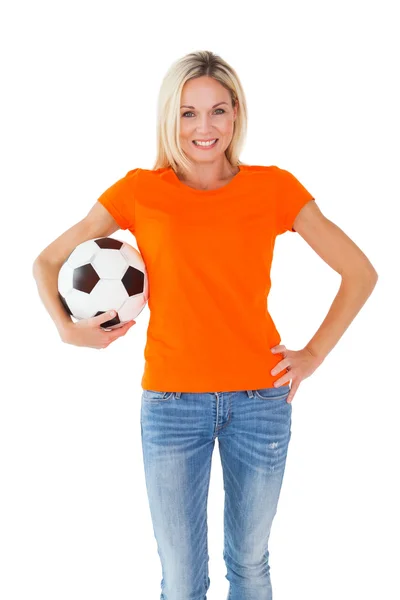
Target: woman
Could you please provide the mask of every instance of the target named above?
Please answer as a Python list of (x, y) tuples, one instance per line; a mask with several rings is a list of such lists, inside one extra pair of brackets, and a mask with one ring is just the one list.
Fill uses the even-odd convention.
[[(238, 160), (246, 132), (247, 112), (243, 90), (236, 72), (220, 56), (204, 51), (189, 54), (173, 64), (162, 83), (158, 107), (158, 157), (153, 169), (134, 168), (105, 191), (86, 217), (48, 246), (34, 262), (34, 271), (41, 297), (64, 342), (103, 349), (131, 328), (133, 321), (114, 331), (104, 331), (99, 325), (110, 319), (109, 313), (73, 324), (57, 296), (57, 270), (77, 244), (89, 239), (110, 235), (118, 229), (129, 229), (135, 236), (148, 271), (150, 318), (146, 341), (141, 412), (142, 447), (149, 504), (163, 572), (162, 598), (173, 600), (204, 599), (209, 586), (207, 532), (207, 503), (213, 448), (218, 437), (225, 489), (224, 549), (230, 600), (272, 600), (268, 542), (282, 483), (291, 431), (292, 401), (301, 382), (319, 367), (366, 301), (377, 282), (377, 273), (367, 258), (345, 233), (322, 214), (310, 192), (287, 170), (274, 166), (247, 165)], [(290, 350), (280, 343), (280, 336), (266, 307), (270, 284), (269, 276), (275, 237), (287, 231), (298, 232), (328, 265), (342, 276), (341, 286), (322, 325), (302, 350)]]

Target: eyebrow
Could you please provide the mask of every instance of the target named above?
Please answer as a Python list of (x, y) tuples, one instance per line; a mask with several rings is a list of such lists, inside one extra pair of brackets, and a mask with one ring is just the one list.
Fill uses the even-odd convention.
[[(220, 102), (216, 104), (211, 107), (214, 108), (219, 105), (221, 104), (225, 104), (229, 105), (228, 104), (227, 102)], [(195, 107), (193, 106), (187, 105), (183, 105), (179, 108), (187, 107), (188, 108), (195, 109)]]

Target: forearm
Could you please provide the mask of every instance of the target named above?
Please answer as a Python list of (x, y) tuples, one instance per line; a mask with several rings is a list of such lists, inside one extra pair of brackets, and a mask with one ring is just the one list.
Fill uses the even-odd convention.
[(342, 275), (342, 279), (340, 287), (323, 322), (315, 334), (305, 347), (308, 351), (322, 362), (328, 354), (335, 346), (371, 294), (376, 284), (378, 277), (375, 270), (368, 270), (355, 273)]
[(58, 274), (60, 269), (60, 265), (56, 265), (37, 259), (33, 265), (33, 275), (35, 279), (40, 297), (46, 309), (53, 320), (61, 336), (66, 327), (72, 324), (71, 318), (68, 314), (61, 301), (58, 294)]

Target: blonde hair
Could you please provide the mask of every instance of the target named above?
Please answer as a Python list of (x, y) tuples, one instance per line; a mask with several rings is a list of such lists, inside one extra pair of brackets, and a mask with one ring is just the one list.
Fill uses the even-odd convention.
[(239, 160), (239, 155), (242, 148), (247, 131), (247, 109), (245, 95), (238, 76), (233, 68), (229, 65), (219, 56), (210, 51), (197, 51), (188, 54), (173, 63), (163, 79), (159, 94), (157, 108), (157, 155), (153, 170), (170, 167), (177, 171), (189, 171), (191, 163), (180, 148), (180, 103), (183, 86), (188, 80), (204, 76), (208, 76), (213, 78), (224, 86), (230, 93), (233, 108), (238, 100), (238, 109), (231, 142), (225, 152), (228, 161), (234, 166), (245, 163)]

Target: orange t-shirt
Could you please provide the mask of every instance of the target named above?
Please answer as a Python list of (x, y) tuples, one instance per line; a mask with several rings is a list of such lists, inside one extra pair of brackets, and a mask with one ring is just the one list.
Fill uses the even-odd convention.
[(275, 166), (239, 165), (240, 170), (229, 183), (215, 190), (196, 190), (180, 181), (172, 167), (150, 170), (137, 168), (130, 171), (102, 194), (98, 200), (111, 214), (122, 230), (129, 229), (136, 239), (137, 245), (145, 263), (148, 277), (150, 316), (144, 353), (145, 365), (141, 383), (143, 389), (159, 391), (202, 392), (247, 390), (271, 387), (285, 372), (272, 376), (270, 371), (282, 358), (283, 354), (273, 354), (270, 349), (282, 340), (268, 311), (267, 300), (270, 287), (270, 271), (276, 235), (292, 230), (294, 219), (303, 206), (314, 198), (290, 172)]

